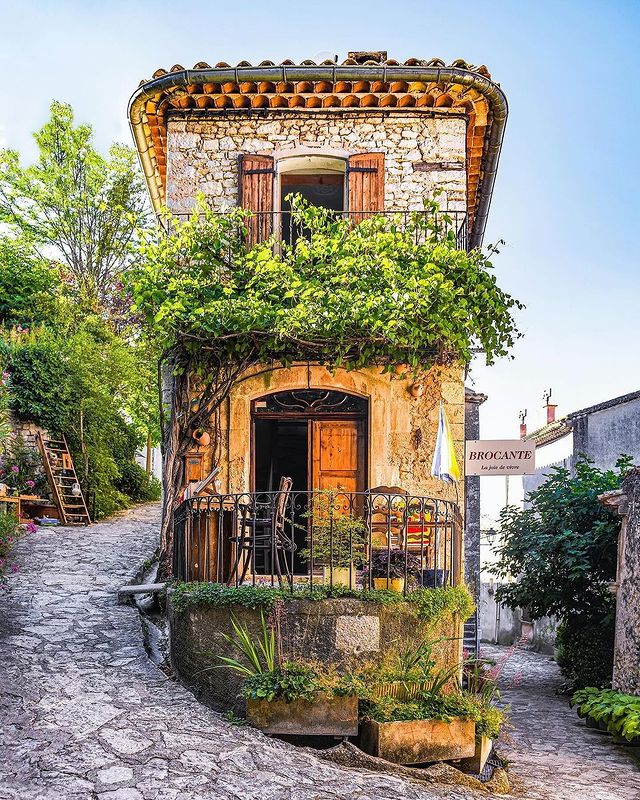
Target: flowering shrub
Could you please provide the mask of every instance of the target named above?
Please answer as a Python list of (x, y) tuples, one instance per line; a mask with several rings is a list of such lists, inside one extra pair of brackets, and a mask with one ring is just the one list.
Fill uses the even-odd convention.
[(11, 492), (22, 494), (36, 494), (41, 496), (48, 493), (48, 484), (43, 470), (41, 457), (37, 452), (26, 446), (22, 437), (18, 435), (12, 438), (6, 446), (4, 454), (0, 458), (0, 482), (8, 484)]
[(9, 558), (11, 549), (23, 531), (19, 524), (16, 516), (12, 513), (0, 514), (0, 588), (6, 584), (6, 578), (8, 574), (18, 571), (18, 564)]

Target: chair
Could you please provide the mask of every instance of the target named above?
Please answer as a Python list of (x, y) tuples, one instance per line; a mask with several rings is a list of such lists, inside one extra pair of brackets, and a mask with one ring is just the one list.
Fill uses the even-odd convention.
[(285, 532), (285, 513), (292, 487), (292, 478), (282, 476), (277, 492), (270, 503), (260, 503), (255, 500), (240, 505), (240, 532), (238, 536), (232, 536), (230, 541), (236, 545), (235, 562), (227, 583), (242, 584), (251, 565), (255, 575), (257, 551), (263, 551), (266, 564), (270, 553), (271, 558), (271, 568), (275, 568), (281, 588), (284, 576), (291, 587), (293, 586), (293, 566), (289, 557), (296, 549), (295, 543)]
[(367, 490), (368, 500), (367, 506), (371, 531), (372, 548), (403, 548), (407, 521), (406, 502), (401, 503), (402, 508), (394, 507), (396, 499), (400, 500), (408, 495), (408, 491), (396, 486), (379, 486)]

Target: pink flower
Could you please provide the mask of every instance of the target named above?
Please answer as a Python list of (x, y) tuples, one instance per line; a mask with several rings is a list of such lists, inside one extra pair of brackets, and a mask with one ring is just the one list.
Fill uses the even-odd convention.
[(15, 473), (16, 475), (20, 471), (18, 466), (17, 465), (13, 465), (11, 468), (11, 472)]
[(26, 481), (26, 486), (30, 488), (31, 488), (35, 487), (35, 483), (33, 480), (30, 480)]
[(37, 525), (36, 525), (32, 522), (31, 522), (26, 525), (26, 531), (29, 533), (34, 533), (38, 531)]
[(18, 572), (19, 570), (19, 566), (18, 564), (14, 562), (11, 566), (11, 572), (14, 573)]

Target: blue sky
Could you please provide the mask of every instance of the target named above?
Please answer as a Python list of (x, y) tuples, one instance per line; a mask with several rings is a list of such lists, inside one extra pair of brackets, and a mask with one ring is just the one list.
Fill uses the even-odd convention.
[[(80, 120), (93, 123), (101, 148), (115, 139), (130, 142), (126, 118), (126, 101), (139, 82), (159, 67), (182, 64), (295, 59), (336, 52), (342, 59), (350, 49), (386, 49), (396, 59), (439, 56), (448, 62), (461, 57), (474, 64), (486, 64), (509, 98), (510, 114), (486, 241), (507, 240), (494, 264), (501, 284), (528, 306), (519, 319), (524, 335), (513, 356), (488, 369), (478, 364), (473, 371), (474, 386), (490, 396), (482, 411), (483, 438), (507, 438), (518, 435), (518, 410), (528, 407), (530, 428), (543, 421), (542, 390), (551, 386), (561, 414), (640, 388), (640, 266), (638, 257), (640, 161), (640, 105), (638, 45), (640, 38), (640, 2), (464, 2), (450, 3), (366, 0), (299, 4), (278, 0), (223, 4), (211, 2), (72, 2), (0, 1), (2, 85), (0, 89), (0, 142), (33, 156), (31, 132), (44, 122), (52, 98), (72, 103)], [(501, 481), (485, 478), (483, 488), (487, 513), (495, 509), (504, 490)]]

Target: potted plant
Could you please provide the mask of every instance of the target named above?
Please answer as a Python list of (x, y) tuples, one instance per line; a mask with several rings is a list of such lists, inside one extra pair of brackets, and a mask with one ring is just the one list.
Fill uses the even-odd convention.
[(242, 693), (247, 705), (247, 719), (253, 726), (271, 734), (351, 736), (358, 733), (358, 698), (350, 676), (341, 676), (334, 670), (300, 661), (279, 662), (276, 651), (274, 629), (268, 627), (261, 611), (261, 635), (253, 638), (246, 625), (240, 625), (232, 618), (233, 636), (223, 636), (240, 653), (241, 660), (219, 655), (219, 668), (228, 667), (244, 676)]
[(478, 714), (475, 704), (462, 693), (443, 695), (424, 693), (420, 698), (408, 701), (401, 701), (387, 696), (366, 704), (361, 729), (361, 748), (372, 755), (400, 764), (414, 764), (437, 761), (470, 758), (475, 754), (475, 727)]
[(438, 669), (433, 649), (442, 642), (455, 641), (449, 637), (433, 640), (425, 640), (398, 646), (382, 665), (374, 665), (364, 682), (371, 687), (369, 698), (378, 699), (384, 697), (392, 697), (401, 701), (416, 699), (426, 692), (435, 695), (453, 690), (457, 685), (456, 678), (460, 667), (456, 664), (444, 669)]
[(398, 548), (386, 550), (375, 550), (372, 554), (369, 566), (369, 570), (373, 583), (373, 587), (377, 590), (387, 589), (392, 591), (403, 592), (405, 588), (405, 576), (414, 575), (420, 567), (420, 559), (410, 553)]
[(474, 658), (466, 661), (464, 665), (463, 675), (469, 695), (475, 698), (478, 706), (478, 717), (476, 721), (476, 749), (473, 757), (462, 760), (461, 766), (466, 772), (481, 773), (493, 748), (493, 743), (499, 736), (500, 728), (506, 718), (506, 712), (497, 708), (494, 703), (500, 696), (494, 676), (495, 670), (494, 662), (488, 659), (480, 658)]
[(300, 551), (301, 557), (308, 562), (312, 570), (317, 564), (322, 566), (324, 583), (345, 585), (353, 589), (356, 585), (356, 568), (362, 564), (367, 540), (367, 526), (363, 519), (353, 515), (354, 509), (350, 507), (343, 509), (340, 500), (341, 493), (331, 490), (314, 492), (310, 508), (305, 515), (310, 522), (308, 539), (309, 547)]

